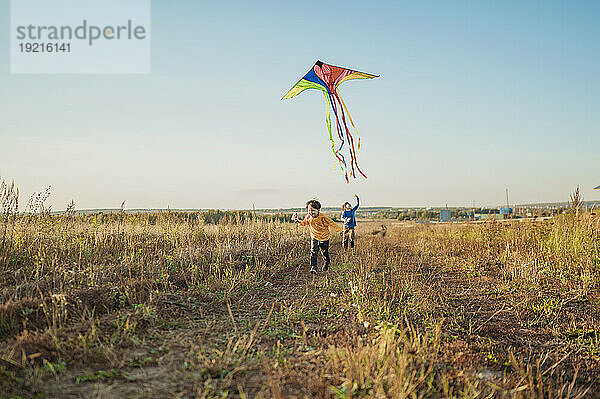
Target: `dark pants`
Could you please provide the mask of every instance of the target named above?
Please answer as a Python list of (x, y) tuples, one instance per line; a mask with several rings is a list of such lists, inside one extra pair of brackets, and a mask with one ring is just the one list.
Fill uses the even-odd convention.
[(346, 251), (348, 249), (348, 245), (350, 245), (350, 248), (354, 248), (354, 244), (355, 234), (354, 227), (350, 227), (352, 228), (344, 228), (343, 235), (343, 247)]
[(325, 268), (329, 267), (330, 262), (329, 247), (329, 240), (324, 241), (320, 241), (316, 239), (311, 239), (311, 252), (310, 263), (311, 267), (316, 268), (317, 264), (317, 256), (320, 248), (322, 250), (325, 261)]

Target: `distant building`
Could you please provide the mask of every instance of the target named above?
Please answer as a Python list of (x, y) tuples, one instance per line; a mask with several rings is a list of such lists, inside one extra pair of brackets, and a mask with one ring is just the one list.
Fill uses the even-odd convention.
[(477, 220), (494, 219), (501, 219), (500, 209), (481, 209), (475, 212), (475, 219)]
[(503, 207), (501, 208), (500, 209), (500, 214), (502, 217), (503, 218), (509, 218), (513, 213), (513, 208), (507, 207)]
[(440, 221), (443, 222), (449, 222), (451, 219), (451, 210), (449, 209), (441, 209), (440, 212)]

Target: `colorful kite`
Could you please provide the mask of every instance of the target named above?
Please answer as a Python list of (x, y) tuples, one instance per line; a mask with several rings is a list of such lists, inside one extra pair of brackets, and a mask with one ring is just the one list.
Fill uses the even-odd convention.
[[(358, 165), (356, 152), (360, 149), (360, 137), (346, 106), (339, 93), (338, 88), (339, 84), (347, 80), (354, 79), (371, 79), (379, 76), (331, 65), (317, 61), (313, 67), (284, 95), (282, 99), (288, 99), (293, 97), (307, 89), (314, 89), (321, 90), (324, 94), (326, 106), (326, 122), (331, 143), (332, 150), (341, 167), (348, 183), (348, 175), (356, 179), (355, 169), (364, 177), (368, 177), (361, 170)], [(338, 136), (341, 143), (337, 149), (332, 133), (331, 124), (331, 115), (332, 111), (335, 117), (335, 123)], [(342, 152), (343, 146), (347, 140), (350, 158), (350, 166), (348, 166)], [(357, 134), (357, 146), (354, 145), (354, 140), (346, 121), (346, 115)]]

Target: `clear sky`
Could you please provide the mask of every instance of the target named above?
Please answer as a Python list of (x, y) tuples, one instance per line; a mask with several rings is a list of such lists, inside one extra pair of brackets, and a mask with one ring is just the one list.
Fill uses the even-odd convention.
[[(52, 185), (51, 206), (62, 210), (72, 198), (78, 208), (119, 207), (124, 199), (128, 208), (256, 208), (301, 206), (308, 198), (317, 197), (327, 206), (337, 206), (357, 192), (365, 205), (422, 206), (492, 206), (504, 203), (506, 187), (510, 189), (511, 203), (564, 201), (579, 183), (586, 200), (600, 199), (600, 191), (591, 190), (600, 183), (598, 155), (600, 135), (600, 1), (404, 1), (336, 2), (228, 1), (220, 2), (152, 0), (152, 73), (148, 75), (10, 75), (9, 70), (9, 1), (0, 1), (0, 113), (0, 177), (17, 182), (24, 204), (31, 193)], [(322, 93), (309, 90), (290, 100), (280, 101), (281, 96), (318, 60), (381, 75), (378, 79), (349, 81), (339, 87), (362, 135), (359, 163), (369, 177), (346, 184), (333, 159), (326, 131)]]

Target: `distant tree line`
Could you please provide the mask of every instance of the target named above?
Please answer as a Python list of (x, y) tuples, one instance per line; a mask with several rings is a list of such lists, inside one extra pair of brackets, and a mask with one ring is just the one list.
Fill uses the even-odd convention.
[[(439, 220), (440, 216), (440, 212), (439, 209), (426, 209), (422, 210), (386, 210), (377, 212), (373, 217), (379, 219), (394, 219), (402, 221), (415, 220), (431, 221), (432, 220)], [(451, 219), (467, 219), (472, 218), (473, 214), (472, 210), (466, 209), (451, 209)]]

